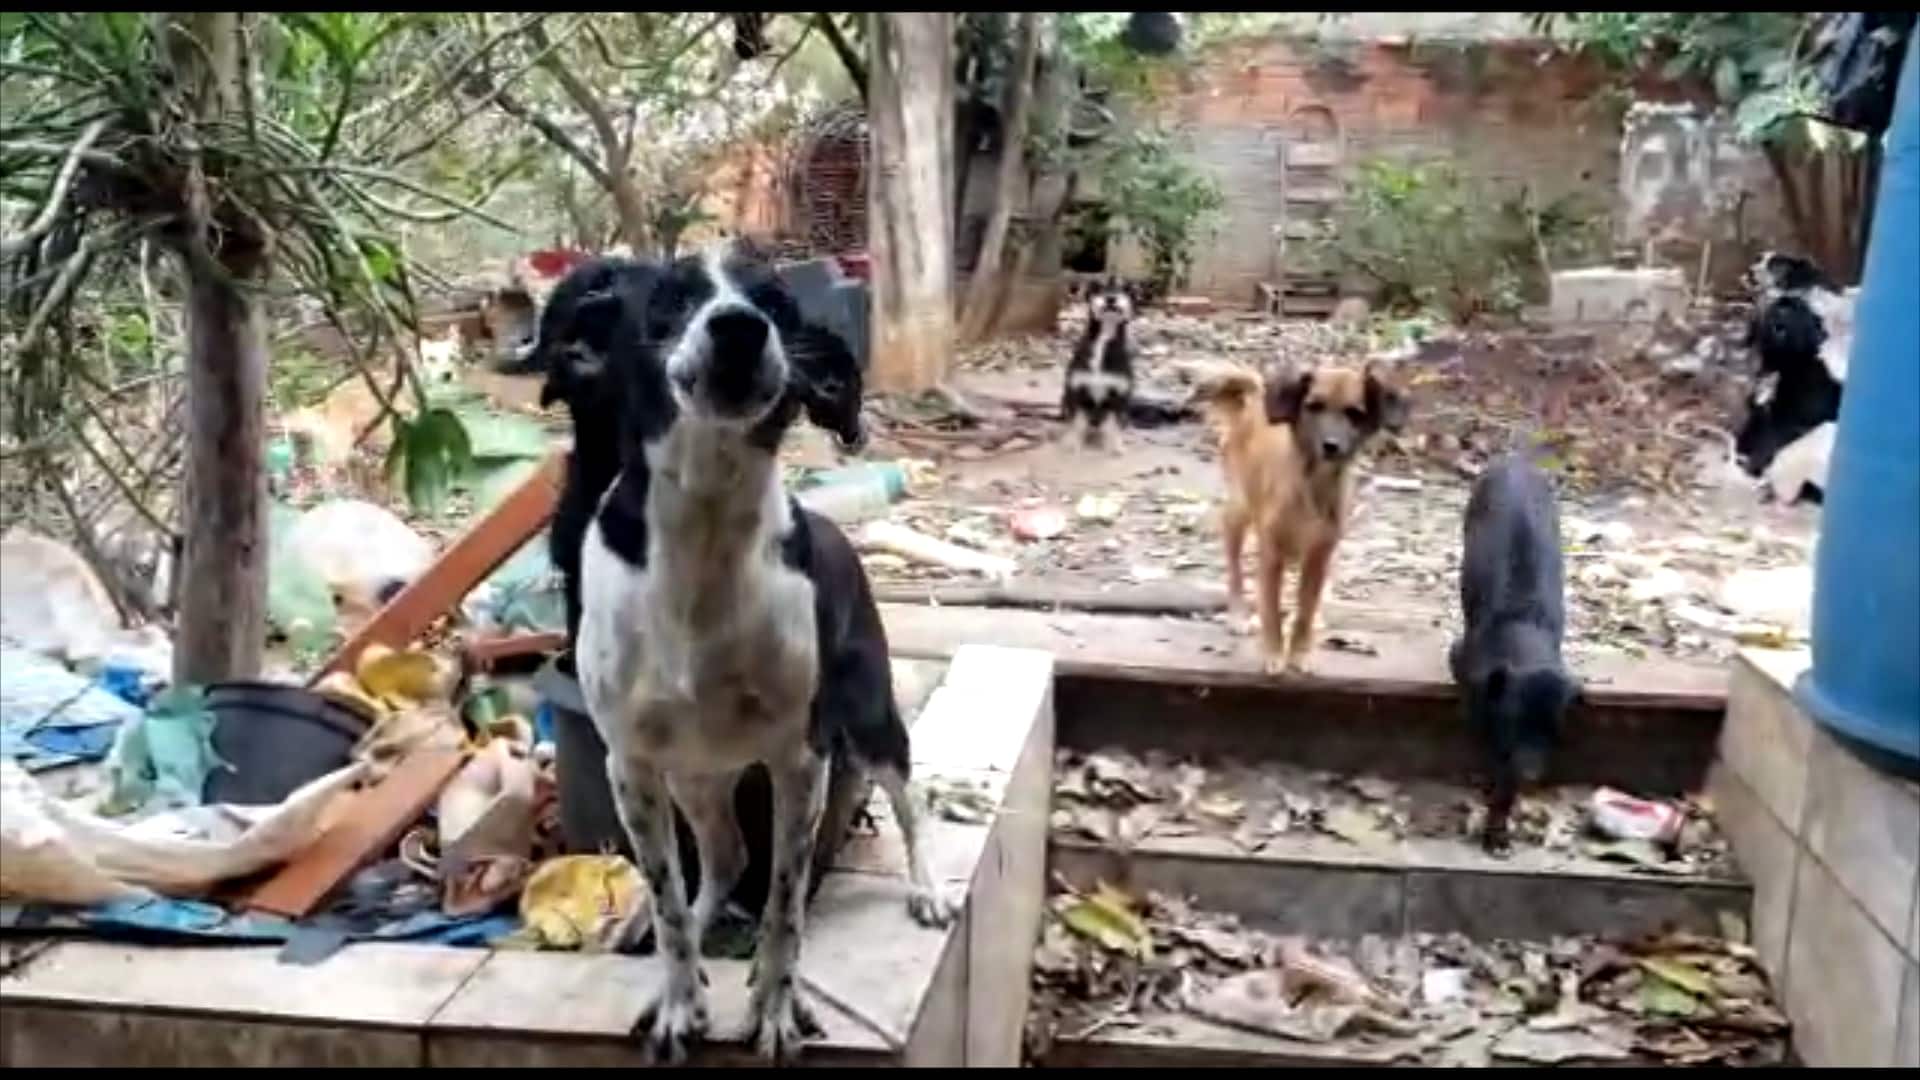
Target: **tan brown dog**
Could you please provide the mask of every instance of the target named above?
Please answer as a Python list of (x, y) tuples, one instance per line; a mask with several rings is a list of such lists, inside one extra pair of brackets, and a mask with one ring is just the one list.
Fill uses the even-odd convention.
[[(1238, 624), (1244, 610), (1241, 558), (1247, 531), (1253, 529), (1260, 561), (1256, 595), (1266, 670), (1302, 670), (1312, 644), (1312, 629), (1334, 551), (1347, 523), (1352, 483), (1351, 466), (1361, 448), (1381, 429), (1398, 430), (1406, 415), (1404, 399), (1369, 370), (1327, 367), (1282, 379), (1270, 394), (1259, 374), (1243, 369), (1229, 369), (1203, 379), (1197, 393), (1218, 433), (1228, 490), (1222, 520), (1228, 576), (1230, 618)], [(1281, 595), (1287, 565), (1297, 562), (1300, 568), (1298, 602), (1290, 638), (1283, 637)]]

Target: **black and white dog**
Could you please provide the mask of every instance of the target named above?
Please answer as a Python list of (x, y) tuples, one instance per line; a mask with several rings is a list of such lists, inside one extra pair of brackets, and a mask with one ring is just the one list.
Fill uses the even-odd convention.
[(1763, 493), (1787, 502), (1821, 500), (1852, 340), (1853, 311), (1859, 290), (1841, 290), (1822, 270), (1805, 258), (1768, 252), (1748, 270), (1748, 283), (1757, 301), (1746, 341), (1758, 357), (1757, 374), (1747, 397), (1747, 414), (1735, 439), (1736, 461), (1742, 469), (1759, 481)]
[(1121, 426), (1127, 421), (1134, 387), (1133, 358), (1126, 331), (1135, 311), (1135, 297), (1118, 278), (1110, 278), (1089, 291), (1086, 301), (1088, 322), (1067, 368), (1062, 399), (1062, 419), (1068, 422), (1068, 444), (1078, 447), (1097, 440), (1112, 452), (1122, 449)]
[[(782, 488), (776, 454), (785, 431), (802, 412), (851, 447), (863, 441), (859, 366), (838, 338), (803, 321), (790, 294), (767, 265), (734, 250), (658, 265), (625, 261), (577, 268), (554, 296), (574, 285), (564, 325), (541, 326), (552, 393), (588, 413), (588, 429), (576, 436), (576, 459), (613, 428), (618, 472), (597, 498), (580, 543), (576, 662), (584, 699), (609, 752), (608, 767), (618, 809), (654, 895), (654, 933), (667, 973), (659, 996), (645, 1011), (654, 1056), (678, 1061), (709, 1023), (698, 959), (701, 939), (740, 874), (747, 857), (733, 796), (741, 772), (758, 763), (770, 773), (773, 805), (772, 868), (755, 961), (748, 1035), (770, 1059), (789, 1059), (815, 1025), (796, 992), (795, 977), (810, 865), (823, 808), (829, 757), (843, 751), (885, 789), (905, 837), (912, 885), (908, 911), (922, 924), (943, 924), (953, 912), (935, 890), (918, 839), (907, 733), (893, 697), (886, 637), (864, 571), (843, 532), (800, 507)], [(672, 826), (675, 803), (693, 827), (701, 870), (700, 892), (689, 907)], [(607, 467), (587, 461), (568, 479)]]

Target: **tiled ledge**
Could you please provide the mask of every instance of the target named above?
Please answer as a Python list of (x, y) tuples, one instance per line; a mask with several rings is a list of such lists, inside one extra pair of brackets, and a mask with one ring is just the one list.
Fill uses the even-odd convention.
[(1761, 959), (1784, 993), (1798, 1053), (1810, 1065), (1920, 1066), (1920, 786), (1891, 776), (1863, 761), (1812, 721), (1796, 704), (1790, 688), (1811, 661), (1808, 653), (1749, 649), (1734, 660), (1726, 719), (1709, 788), (1719, 821), (1756, 890), (1751, 930)]
[[(659, 972), (651, 957), (504, 952), (392, 944), (356, 944), (312, 968), (279, 964), (273, 949), (145, 947), (70, 940), (55, 945), (0, 981), (0, 1066), (633, 1065), (641, 1061), (629, 1034)], [(959, 824), (930, 815), (923, 832), (936, 879), (967, 896), (963, 916), (944, 932), (918, 927), (907, 916), (903, 852), (891, 826), (848, 845), (810, 910), (801, 967), (803, 987), (827, 1031), (803, 1056), (808, 1065), (1017, 1065), (1027, 1000), (1028, 966), (1041, 915), (1052, 740), (1052, 660), (1045, 652), (969, 645), (959, 650), (913, 727), (915, 779), (934, 788), (963, 779), (987, 787), (999, 808), (988, 824)], [(715, 1038), (695, 1060), (700, 1064), (748, 1064), (756, 1060), (728, 1037), (745, 1023), (747, 963), (708, 960)]]

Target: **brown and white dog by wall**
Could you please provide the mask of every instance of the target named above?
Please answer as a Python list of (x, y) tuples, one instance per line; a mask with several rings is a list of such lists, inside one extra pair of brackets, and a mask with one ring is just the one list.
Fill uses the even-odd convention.
[[(1369, 369), (1326, 367), (1283, 378), (1271, 390), (1255, 372), (1234, 367), (1203, 379), (1197, 392), (1219, 435), (1228, 492), (1222, 516), (1231, 618), (1237, 625), (1244, 617), (1241, 558), (1248, 530), (1255, 535), (1258, 554), (1256, 600), (1266, 669), (1302, 671), (1312, 646), (1312, 629), (1336, 546), (1346, 527), (1351, 500), (1352, 466), (1362, 448), (1380, 429), (1398, 430), (1407, 413), (1404, 398)], [(1299, 565), (1299, 593), (1290, 636), (1283, 635), (1282, 587), (1289, 564)]]

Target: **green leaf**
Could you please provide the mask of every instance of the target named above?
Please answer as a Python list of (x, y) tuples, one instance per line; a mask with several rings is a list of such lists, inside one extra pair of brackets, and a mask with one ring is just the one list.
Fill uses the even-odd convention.
[(1140, 958), (1150, 957), (1152, 951), (1150, 934), (1144, 922), (1131, 910), (1130, 897), (1102, 883), (1093, 895), (1077, 899), (1061, 913), (1062, 922), (1071, 930), (1098, 943), (1104, 948)]
[(1661, 979), (1653, 978), (1644, 981), (1640, 986), (1638, 1000), (1642, 1009), (1649, 1014), (1680, 1018), (1692, 1017), (1699, 1009), (1699, 1003), (1693, 995), (1678, 987)]
[(1639, 958), (1638, 964), (1643, 970), (1695, 996), (1708, 997), (1713, 996), (1714, 988), (1711, 977), (1686, 963), (1666, 957), (1655, 956)]

